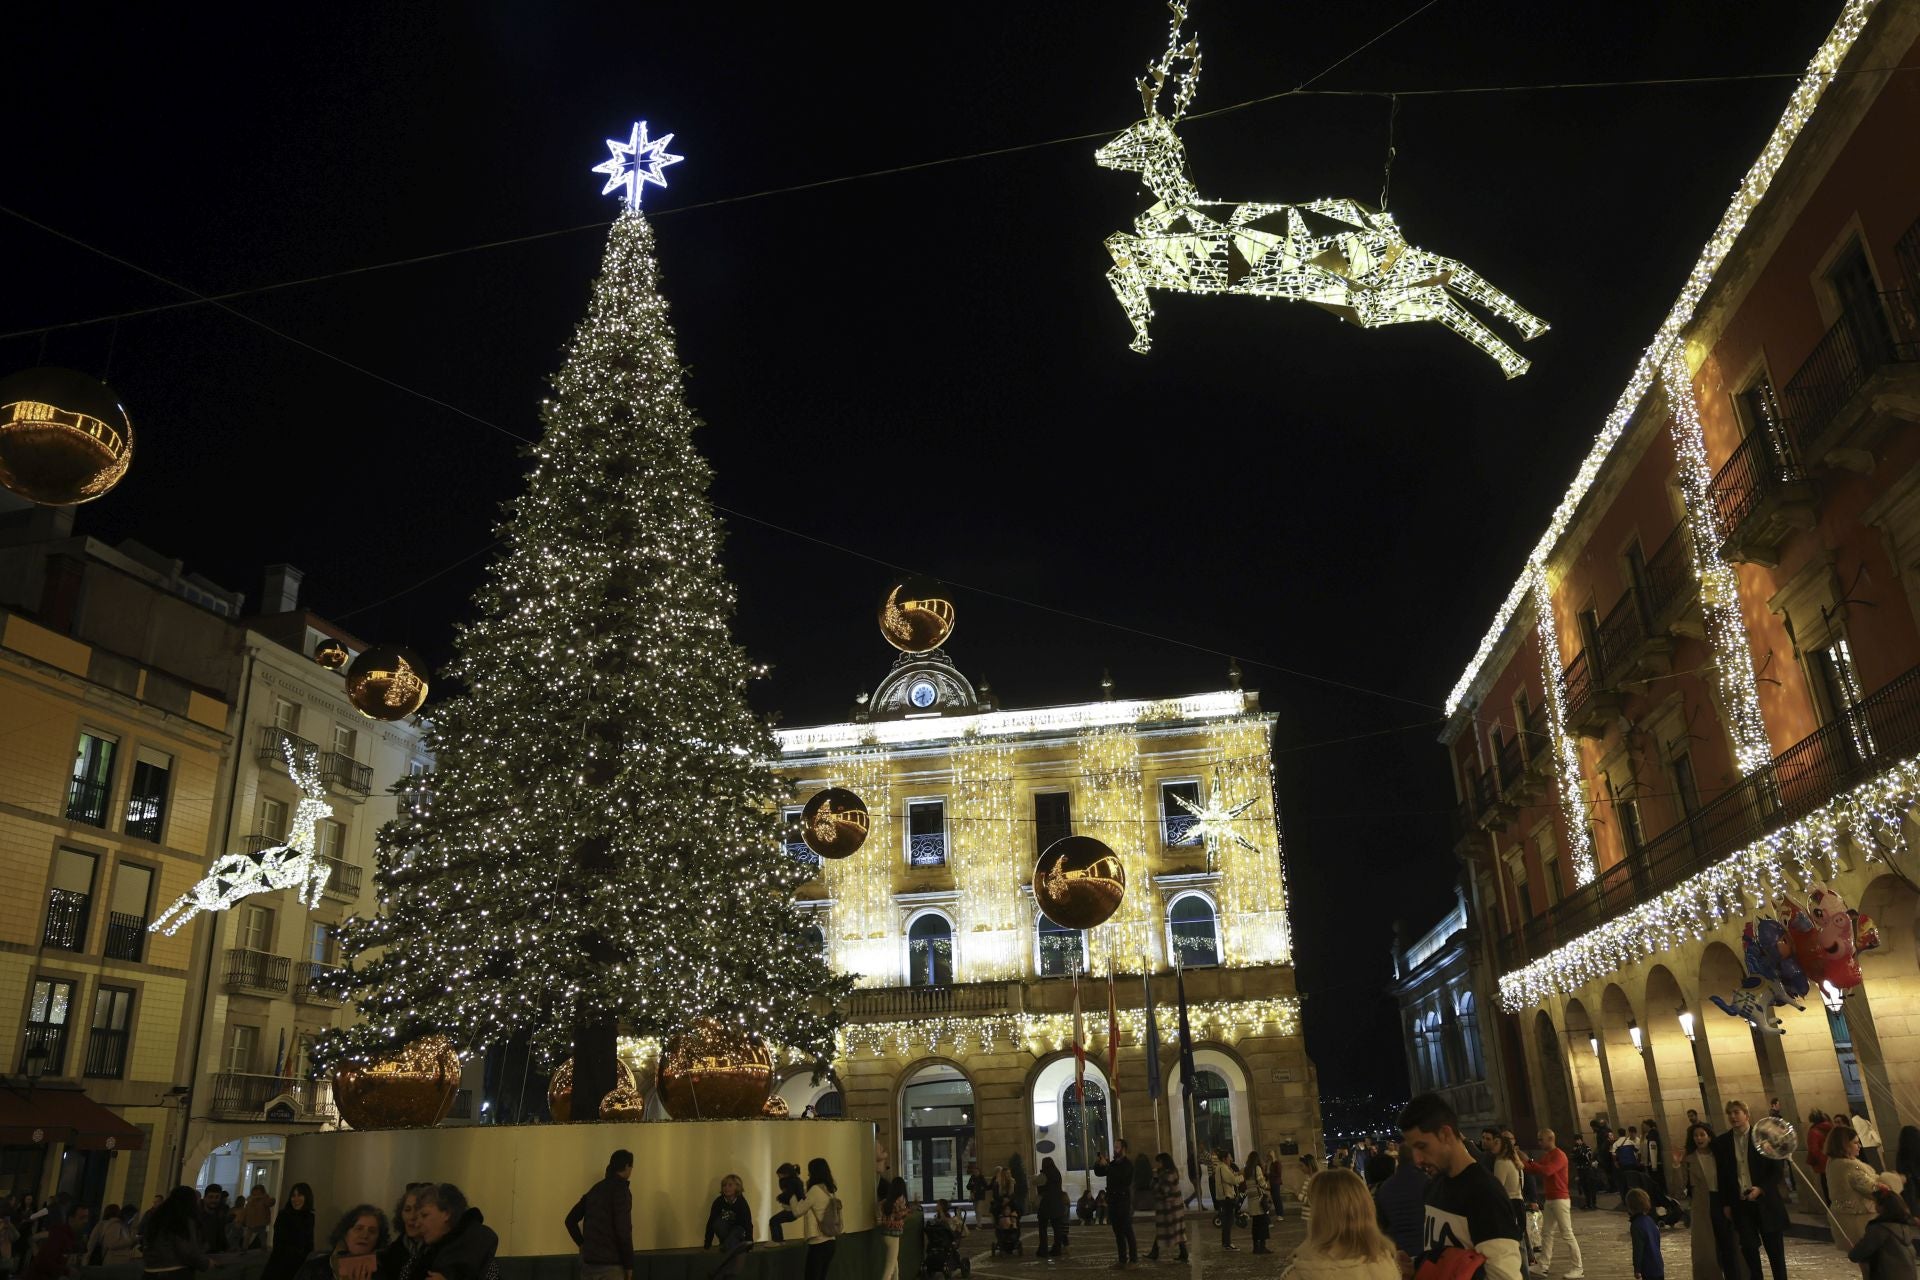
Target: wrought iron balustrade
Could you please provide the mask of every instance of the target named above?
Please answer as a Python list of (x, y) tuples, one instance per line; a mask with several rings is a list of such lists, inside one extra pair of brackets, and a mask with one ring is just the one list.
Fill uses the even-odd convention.
[(232, 948), (227, 951), (226, 970), (226, 983), (229, 988), (239, 988), (283, 994), (288, 992), (291, 961), (288, 957), (246, 948)]
[(1819, 440), (1851, 397), (1883, 366), (1920, 361), (1920, 317), (1916, 316), (1914, 294), (1905, 288), (1862, 298), (1844, 311), (1792, 378), (1782, 388), (1778, 398), (1787, 434), (1803, 456), (1814, 457)]
[(72, 778), (69, 783), (66, 807), (66, 817), (70, 820), (102, 828), (106, 827), (108, 792), (107, 783), (91, 781), (83, 778)]
[(910, 835), (908, 839), (908, 849), (909, 863), (914, 866), (944, 866), (946, 862), (946, 837), (944, 831)]
[(89, 1033), (83, 1074), (92, 1078), (116, 1079), (123, 1078), (129, 1034), (127, 1030), (95, 1027)]
[(137, 962), (143, 958), (148, 921), (144, 917), (126, 913), (110, 912), (108, 918), (104, 954), (109, 958)]

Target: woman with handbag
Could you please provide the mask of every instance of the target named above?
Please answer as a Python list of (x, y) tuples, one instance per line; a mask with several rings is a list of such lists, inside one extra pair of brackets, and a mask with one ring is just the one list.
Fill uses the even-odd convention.
[(1272, 1253), (1267, 1244), (1269, 1237), (1269, 1215), (1272, 1211), (1273, 1203), (1270, 1182), (1257, 1149), (1248, 1158), (1245, 1164), (1245, 1200), (1250, 1219), (1254, 1254)]

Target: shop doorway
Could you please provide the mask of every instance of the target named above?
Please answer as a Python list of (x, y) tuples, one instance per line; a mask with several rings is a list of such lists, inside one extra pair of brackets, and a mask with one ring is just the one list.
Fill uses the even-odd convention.
[(974, 1095), (969, 1081), (959, 1069), (947, 1064), (930, 1064), (909, 1076), (901, 1091), (901, 1177), (907, 1182), (908, 1194), (927, 1204), (940, 1199), (965, 1200), (965, 1170), (974, 1137)]

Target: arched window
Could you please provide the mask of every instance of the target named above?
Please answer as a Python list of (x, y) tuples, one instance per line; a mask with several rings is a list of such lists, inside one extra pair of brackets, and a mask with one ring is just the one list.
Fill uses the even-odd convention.
[(1471, 991), (1461, 993), (1457, 1006), (1457, 1016), (1466, 1060), (1468, 1079), (1479, 1080), (1485, 1077), (1484, 1053), (1480, 1037), (1475, 1000)]
[(1085, 1081), (1085, 1098), (1076, 1102), (1075, 1086), (1071, 1078), (1061, 1087), (1060, 1112), (1065, 1119), (1066, 1171), (1084, 1170), (1092, 1160), (1110, 1150), (1108, 1112), (1105, 1094), (1099, 1082), (1089, 1076)]
[(1426, 1016), (1426, 1038), (1430, 1076), (1436, 1088), (1444, 1087), (1451, 1083), (1447, 1075), (1443, 1025), (1439, 1013), (1430, 1011)]
[(1235, 1139), (1231, 1107), (1231, 1094), (1226, 1080), (1218, 1072), (1203, 1068), (1195, 1073), (1194, 1104), (1196, 1142), (1202, 1151), (1235, 1150)]
[(1037, 968), (1040, 977), (1059, 977), (1087, 971), (1084, 932), (1057, 924), (1042, 913), (1036, 924)]
[(1168, 931), (1170, 948), (1185, 967), (1215, 966), (1220, 962), (1216, 919), (1211, 902), (1201, 894), (1189, 892), (1176, 897), (1168, 907)]
[(813, 1115), (817, 1118), (842, 1118), (845, 1114), (844, 1095), (837, 1089), (822, 1095), (813, 1105)]
[(939, 912), (927, 911), (911, 921), (908, 933), (907, 977), (910, 986), (947, 986), (953, 982), (953, 931), (951, 922)]

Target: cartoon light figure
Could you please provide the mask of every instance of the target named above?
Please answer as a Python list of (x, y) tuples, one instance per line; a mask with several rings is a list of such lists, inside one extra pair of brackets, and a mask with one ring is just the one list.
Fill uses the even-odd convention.
[(315, 825), (331, 813), (315, 750), (297, 752), (292, 742), (284, 738), (281, 743), (289, 774), (304, 795), (295, 810), (286, 842), (254, 854), (228, 854), (216, 859), (203, 879), (165, 911), (148, 928), (170, 936), (201, 911), (222, 911), (253, 895), (292, 888), (300, 889), (300, 900), (309, 910), (317, 906), (332, 871), (328, 864), (313, 855)]
[[(1133, 233), (1114, 233), (1104, 242), (1114, 262), (1107, 279), (1134, 327), (1133, 351), (1149, 351), (1150, 289), (1206, 294), (1226, 293), (1309, 302), (1363, 327), (1436, 320), (1493, 357), (1510, 379), (1526, 372), (1530, 365), (1459, 301), (1467, 298), (1517, 328), (1525, 340), (1539, 336), (1548, 326), (1462, 263), (1407, 244), (1390, 214), (1344, 197), (1295, 204), (1241, 203), (1203, 199), (1188, 176), (1183, 147), (1174, 130), (1195, 96), (1200, 65), (1198, 38), (1181, 38), (1188, 0), (1169, 0), (1173, 18), (1167, 50), (1137, 83), (1147, 116), (1095, 152), (1097, 165), (1137, 173), (1158, 201), (1135, 219)], [(1159, 100), (1170, 78), (1175, 85), (1170, 115), (1160, 115)]]

